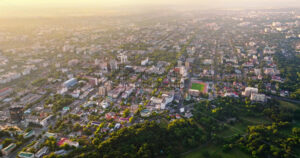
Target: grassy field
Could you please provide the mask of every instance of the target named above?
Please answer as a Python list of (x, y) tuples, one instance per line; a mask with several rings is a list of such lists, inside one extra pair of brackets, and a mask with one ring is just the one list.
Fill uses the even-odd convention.
[(233, 136), (237, 134), (241, 134), (241, 135), (245, 133), (248, 125), (243, 123), (236, 123), (233, 125), (226, 125), (227, 127), (228, 128), (217, 134), (225, 138), (228, 137), (229, 137)]
[(231, 125), (232, 124), (226, 124), (226, 125), (228, 128), (219, 133), (218, 134), (225, 138), (238, 134), (242, 135), (246, 133), (247, 131), (248, 126), (262, 124), (270, 124), (271, 122), (271, 121), (264, 117), (247, 117), (245, 116), (240, 118), (243, 121), (241, 122), (237, 122)]
[(204, 88), (205, 85), (197, 83), (192, 83), (191, 89), (196, 90), (200, 90), (198, 91), (203, 92)]
[(253, 117), (249, 117), (243, 116), (245, 117), (241, 117), (241, 118), (246, 124), (251, 125), (265, 124), (269, 124), (273, 122), (267, 118), (261, 116)]
[(300, 108), (300, 106), (293, 103), (288, 102), (279, 100), (277, 101), (279, 102), (281, 107), (286, 108), (292, 110), (296, 110)]
[(217, 146), (213, 145), (206, 145), (208, 146), (200, 147), (194, 151), (191, 152), (181, 156), (183, 157), (181, 158), (205, 158), (214, 157), (231, 158), (251, 158), (247, 154), (237, 149), (234, 149), (228, 152), (224, 152), (222, 151), (222, 147)]

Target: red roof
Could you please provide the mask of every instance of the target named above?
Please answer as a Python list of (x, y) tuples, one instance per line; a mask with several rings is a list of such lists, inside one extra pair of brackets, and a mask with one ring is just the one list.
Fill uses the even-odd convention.
[(7, 87), (2, 89), (1, 88), (0, 93), (1, 93), (6, 91), (10, 89), (11, 88)]
[(129, 121), (129, 117), (127, 118), (122, 117), (118, 119), (121, 121)]
[(175, 67), (177, 68), (174, 68), (175, 73), (176, 72), (180, 72), (180, 68), (179, 67)]
[(65, 138), (61, 138), (59, 142), (57, 143), (59, 147), (60, 146), (62, 145), (69, 139)]

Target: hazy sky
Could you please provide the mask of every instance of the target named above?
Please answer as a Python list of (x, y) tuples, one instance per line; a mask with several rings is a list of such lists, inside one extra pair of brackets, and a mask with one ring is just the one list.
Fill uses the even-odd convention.
[(0, 0), (0, 16), (11, 16), (16, 15), (20, 16), (33, 13), (37, 14), (41, 13), (45, 14), (46, 10), (52, 8), (69, 9), (73, 9), (73, 11), (82, 9), (82, 10), (86, 9), (95, 8), (101, 9), (106, 8), (123, 8), (127, 7), (154, 6), (175, 6), (180, 7), (184, 6), (187, 7), (189, 6), (198, 7), (202, 9), (209, 8), (250, 8), (259, 8), (282, 7), (300, 7), (300, 0)]
[(251, 5), (259, 5), (263, 4), (274, 5), (291, 6), (296, 4), (298, 5), (300, 4), (299, 0), (0, 0), (0, 5), (11, 6), (50, 6), (83, 6), (81, 5), (88, 6), (92, 6), (96, 5), (103, 6), (109, 6), (130, 5), (134, 5), (139, 4), (137, 5), (148, 4), (185, 4), (189, 3), (194, 4), (199, 4), (212, 5), (210, 6), (217, 5), (222, 5), (233, 4), (242, 6)]

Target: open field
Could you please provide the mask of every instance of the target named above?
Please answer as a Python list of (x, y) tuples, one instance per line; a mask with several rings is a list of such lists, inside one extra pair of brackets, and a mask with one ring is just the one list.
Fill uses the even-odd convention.
[(192, 84), (191, 89), (202, 91), (204, 90), (204, 85), (203, 84), (193, 83)]
[(290, 109), (291, 110), (295, 110), (300, 109), (300, 105), (297, 105), (293, 103), (280, 100), (277, 101), (279, 102), (281, 107), (284, 108)]
[(207, 84), (203, 82), (197, 81), (192, 81), (192, 83), (190, 87), (190, 89), (194, 90), (198, 90), (198, 91), (203, 93), (207, 93)]
[(269, 124), (273, 122), (269, 119), (265, 117), (260, 116), (256, 117), (251, 117), (243, 116), (245, 117), (241, 117), (241, 118), (246, 124), (251, 125), (265, 124)]
[(262, 124), (269, 124), (272, 122), (266, 118), (262, 117), (255, 117), (243, 116), (245, 117), (241, 117), (242, 122), (237, 122), (233, 124), (226, 124), (226, 125), (228, 128), (219, 133), (218, 134), (225, 138), (228, 137), (233, 136), (237, 134), (244, 135), (247, 131), (248, 126)]

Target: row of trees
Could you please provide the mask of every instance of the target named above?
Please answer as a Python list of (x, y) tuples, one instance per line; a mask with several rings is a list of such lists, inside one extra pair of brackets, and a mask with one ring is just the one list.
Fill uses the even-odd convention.
[(248, 152), (254, 157), (272, 157), (276, 158), (283, 157), (287, 158), (290, 157), (294, 157), (295, 153), (296, 150), (299, 149), (300, 145), (299, 128), (295, 128), (293, 129), (294, 135), (289, 136), (287, 137), (283, 135), (279, 132), (277, 131), (281, 128), (285, 128), (289, 124), (286, 122), (282, 122), (278, 123), (273, 123), (272, 125), (266, 126), (262, 125), (252, 126), (248, 127), (248, 131), (247, 129), (248, 135), (245, 137), (241, 137), (239, 141), (238, 142), (241, 147)]
[[(123, 158), (138, 157), (144, 158), (155, 157), (164, 157), (168, 156), (175, 157), (179, 157), (180, 153), (192, 147), (195, 147), (206, 141), (205, 138), (205, 133), (201, 130), (193, 119), (180, 119), (172, 121), (167, 128), (161, 126), (157, 123), (153, 121), (147, 121), (141, 124), (137, 124), (130, 127), (126, 127), (119, 130), (110, 134), (99, 134), (99, 132), (95, 132), (94, 140), (93, 140), (91, 145), (85, 146), (82, 148), (76, 149), (72, 152), (65, 157), (72, 157), (76, 156), (79, 157), (102, 158), (100, 157), (110, 158), (125, 157)], [(105, 126), (100, 125), (98, 131)], [(52, 154), (51, 157), (59, 157)], [(108, 136), (110, 138), (103, 139)]]

